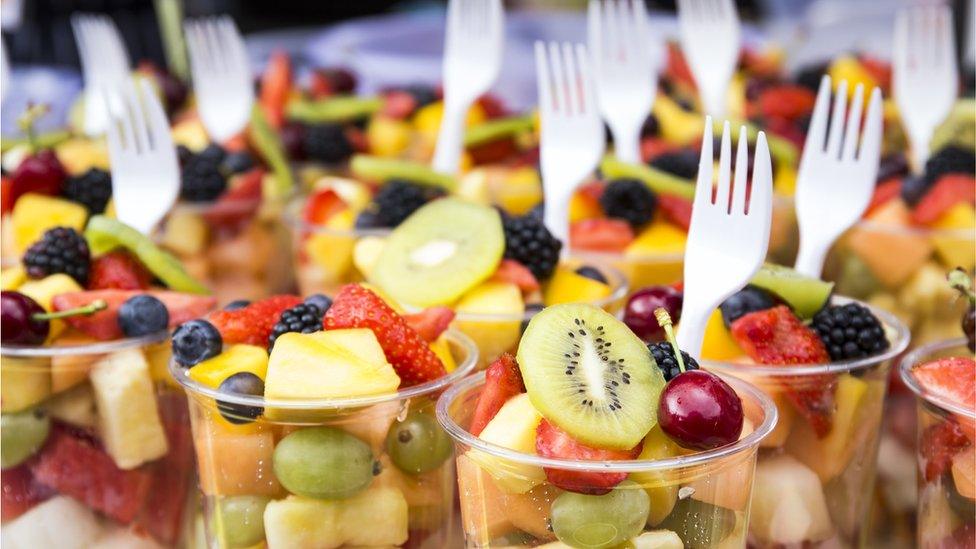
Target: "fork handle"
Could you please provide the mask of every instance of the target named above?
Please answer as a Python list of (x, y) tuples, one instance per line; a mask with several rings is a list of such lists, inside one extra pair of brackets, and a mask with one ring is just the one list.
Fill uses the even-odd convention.
[(616, 157), (623, 162), (631, 164), (641, 164), (640, 141), (640, 125), (635, 125), (631, 123), (623, 124), (611, 124), (611, 128), (614, 141), (614, 152)]
[(681, 350), (686, 352), (697, 361), (701, 361), (701, 351), (708, 319), (714, 307), (701, 307), (696, 304), (685, 301), (682, 307), (679, 330), (676, 336), (678, 346)]
[(461, 154), (463, 149), (464, 128), (465, 120), (470, 103), (451, 101), (445, 99), (443, 116), (441, 122), (433, 160), (433, 167), (436, 171), (448, 174), (455, 174), (459, 171)]
[(828, 250), (827, 246), (820, 245), (819, 243), (814, 244), (804, 240), (801, 236), (797, 259), (794, 268), (801, 274), (810, 277), (819, 279), (822, 274), (823, 267)]

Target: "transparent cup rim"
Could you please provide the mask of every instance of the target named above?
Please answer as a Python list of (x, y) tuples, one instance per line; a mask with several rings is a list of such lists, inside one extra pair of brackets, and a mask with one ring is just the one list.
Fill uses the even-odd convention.
[(757, 448), (760, 442), (771, 433), (778, 419), (778, 412), (774, 403), (768, 396), (753, 385), (739, 378), (722, 375), (722, 379), (731, 385), (742, 398), (749, 398), (758, 403), (764, 414), (763, 421), (750, 433), (732, 444), (708, 451), (682, 456), (648, 460), (588, 460), (549, 458), (520, 452), (485, 441), (473, 435), (454, 420), (448, 409), (460, 396), (485, 383), (485, 371), (457, 382), (439, 398), (436, 407), (436, 416), (441, 426), (455, 441), (468, 447), (506, 460), (528, 465), (578, 471), (633, 472), (674, 470), (705, 464)]
[(330, 409), (356, 408), (408, 399), (433, 393), (446, 387), (470, 373), (478, 363), (478, 349), (472, 339), (453, 329), (444, 333), (449, 341), (464, 351), (465, 357), (452, 372), (435, 380), (389, 393), (359, 397), (339, 398), (266, 399), (262, 396), (246, 395), (232, 395), (221, 393), (216, 389), (204, 385), (190, 378), (187, 370), (171, 359), (168, 366), (172, 376), (190, 395), (207, 397), (226, 403), (285, 410)]
[(169, 330), (164, 330), (159, 332), (143, 336), (74, 345), (27, 346), (13, 345), (0, 345), (0, 356), (22, 358), (59, 357), (92, 354), (106, 354), (127, 349), (141, 347), (162, 342), (169, 338)]
[(738, 373), (755, 374), (772, 377), (785, 377), (808, 376), (840, 374), (865, 370), (896, 357), (906, 349), (910, 340), (910, 330), (895, 315), (860, 301), (842, 296), (833, 296), (830, 304), (840, 304), (855, 303), (867, 308), (888, 328), (894, 333), (894, 340), (885, 352), (870, 357), (832, 362), (823, 364), (764, 365), (708, 360), (700, 360), (701, 367), (710, 370), (717, 370), (734, 376)]
[(953, 339), (937, 341), (917, 348), (904, 356), (899, 365), (899, 374), (904, 384), (919, 398), (934, 405), (943, 410), (961, 416), (976, 420), (976, 410), (966, 408), (928, 391), (920, 385), (912, 372), (915, 366), (919, 365), (926, 357), (936, 352), (951, 349), (957, 347), (967, 349), (967, 353), (971, 355), (966, 347), (967, 341), (965, 337)]

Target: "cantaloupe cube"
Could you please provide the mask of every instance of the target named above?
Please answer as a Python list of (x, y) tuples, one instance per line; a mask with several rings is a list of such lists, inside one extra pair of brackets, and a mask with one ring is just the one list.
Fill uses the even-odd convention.
[(207, 495), (216, 496), (256, 495), (275, 497), (281, 493), (282, 489), (273, 472), (272, 461), (274, 446), (274, 436), (272, 430), (264, 426), (254, 424), (239, 426), (231, 425), (218, 417), (218, 412), (208, 409), (194, 419), (194, 436), (201, 490)]
[(893, 200), (875, 210), (868, 219), (874, 226), (858, 226), (851, 230), (846, 239), (846, 245), (850, 252), (855, 253), (868, 267), (877, 280), (889, 288), (897, 287), (906, 280), (928, 259), (933, 249), (932, 243), (925, 236), (911, 231), (910, 214), (905, 205), (899, 200)]

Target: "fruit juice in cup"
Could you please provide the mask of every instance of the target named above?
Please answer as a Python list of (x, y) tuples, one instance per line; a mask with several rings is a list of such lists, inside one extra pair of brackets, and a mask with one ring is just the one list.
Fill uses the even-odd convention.
[(976, 436), (976, 364), (965, 339), (952, 339), (921, 346), (905, 356), (900, 365), (900, 374), (905, 385), (917, 396), (918, 430), (917, 472), (919, 490), (918, 507), (917, 542), (920, 548), (945, 547), (971, 547), (976, 533)]
[[(397, 546), (423, 542), (435, 547), (451, 547), (457, 536), (454, 500), (455, 478), (449, 437), (439, 428), (434, 415), (435, 398), (447, 387), (472, 371), (477, 363), (477, 349), (465, 335), (449, 331), (445, 335), (456, 368), (438, 379), (385, 393), (345, 398), (267, 398), (261, 395), (231, 394), (196, 380), (193, 372), (172, 361), (170, 372), (187, 391), (204, 507), (204, 522), (210, 547), (247, 547), (263, 543), (270, 547)], [(308, 357), (317, 361), (371, 359), (371, 345), (361, 345), (344, 358), (332, 356)], [(276, 368), (273, 349), (268, 372)], [(227, 366), (247, 369), (243, 361)]]

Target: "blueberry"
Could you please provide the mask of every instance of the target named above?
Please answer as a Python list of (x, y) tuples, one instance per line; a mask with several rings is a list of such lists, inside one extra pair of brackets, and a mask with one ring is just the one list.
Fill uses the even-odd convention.
[(173, 356), (178, 363), (185, 367), (190, 367), (198, 363), (218, 355), (222, 350), (223, 344), (221, 334), (212, 324), (205, 320), (197, 319), (185, 323), (179, 326), (173, 334), (172, 343)]
[(585, 265), (575, 270), (578, 275), (600, 282), (604, 284), (608, 284), (608, 282), (604, 275), (599, 270), (594, 267), (587, 265)]
[(166, 329), (169, 321), (169, 314), (165, 305), (158, 299), (150, 295), (143, 294), (132, 297), (125, 301), (119, 309), (117, 321), (123, 333), (128, 337), (137, 337), (157, 333)]
[[(229, 395), (239, 395), (260, 396), (264, 395), (264, 382), (255, 374), (248, 372), (240, 372), (227, 377), (218, 387), (218, 392)], [(229, 422), (235, 424), (244, 424), (252, 421), (263, 413), (263, 407), (257, 406), (251, 406), (217, 400), (217, 407), (223, 417)]]
[(242, 151), (229, 154), (225, 157), (222, 163), (222, 167), (225, 172), (231, 174), (241, 173), (251, 169), (255, 165), (253, 157), (247, 151)]
[(357, 217), (355, 223), (355, 228), (360, 229), (367, 229), (381, 227), (378, 214), (370, 209), (366, 209), (361, 211)]
[(250, 305), (252, 303), (248, 300), (240, 299), (242, 300), (236, 300), (231, 302), (224, 306), (224, 310), (229, 311), (237, 310), (242, 309)]
[(901, 196), (903, 201), (910, 206), (916, 205), (926, 193), (930, 186), (928, 180), (922, 176), (908, 176), (903, 179), (901, 190)]
[(210, 144), (196, 156), (210, 160), (216, 163), (220, 163), (224, 160), (226, 153), (223, 148), (216, 144)]
[(329, 310), (333, 302), (331, 298), (323, 294), (314, 294), (307, 297), (304, 302), (308, 304), (315, 305), (319, 310), (323, 314)]
[(749, 313), (772, 308), (777, 304), (769, 293), (761, 289), (754, 286), (747, 286), (730, 297), (719, 306), (723, 317), (724, 322), (727, 327), (737, 319)]

